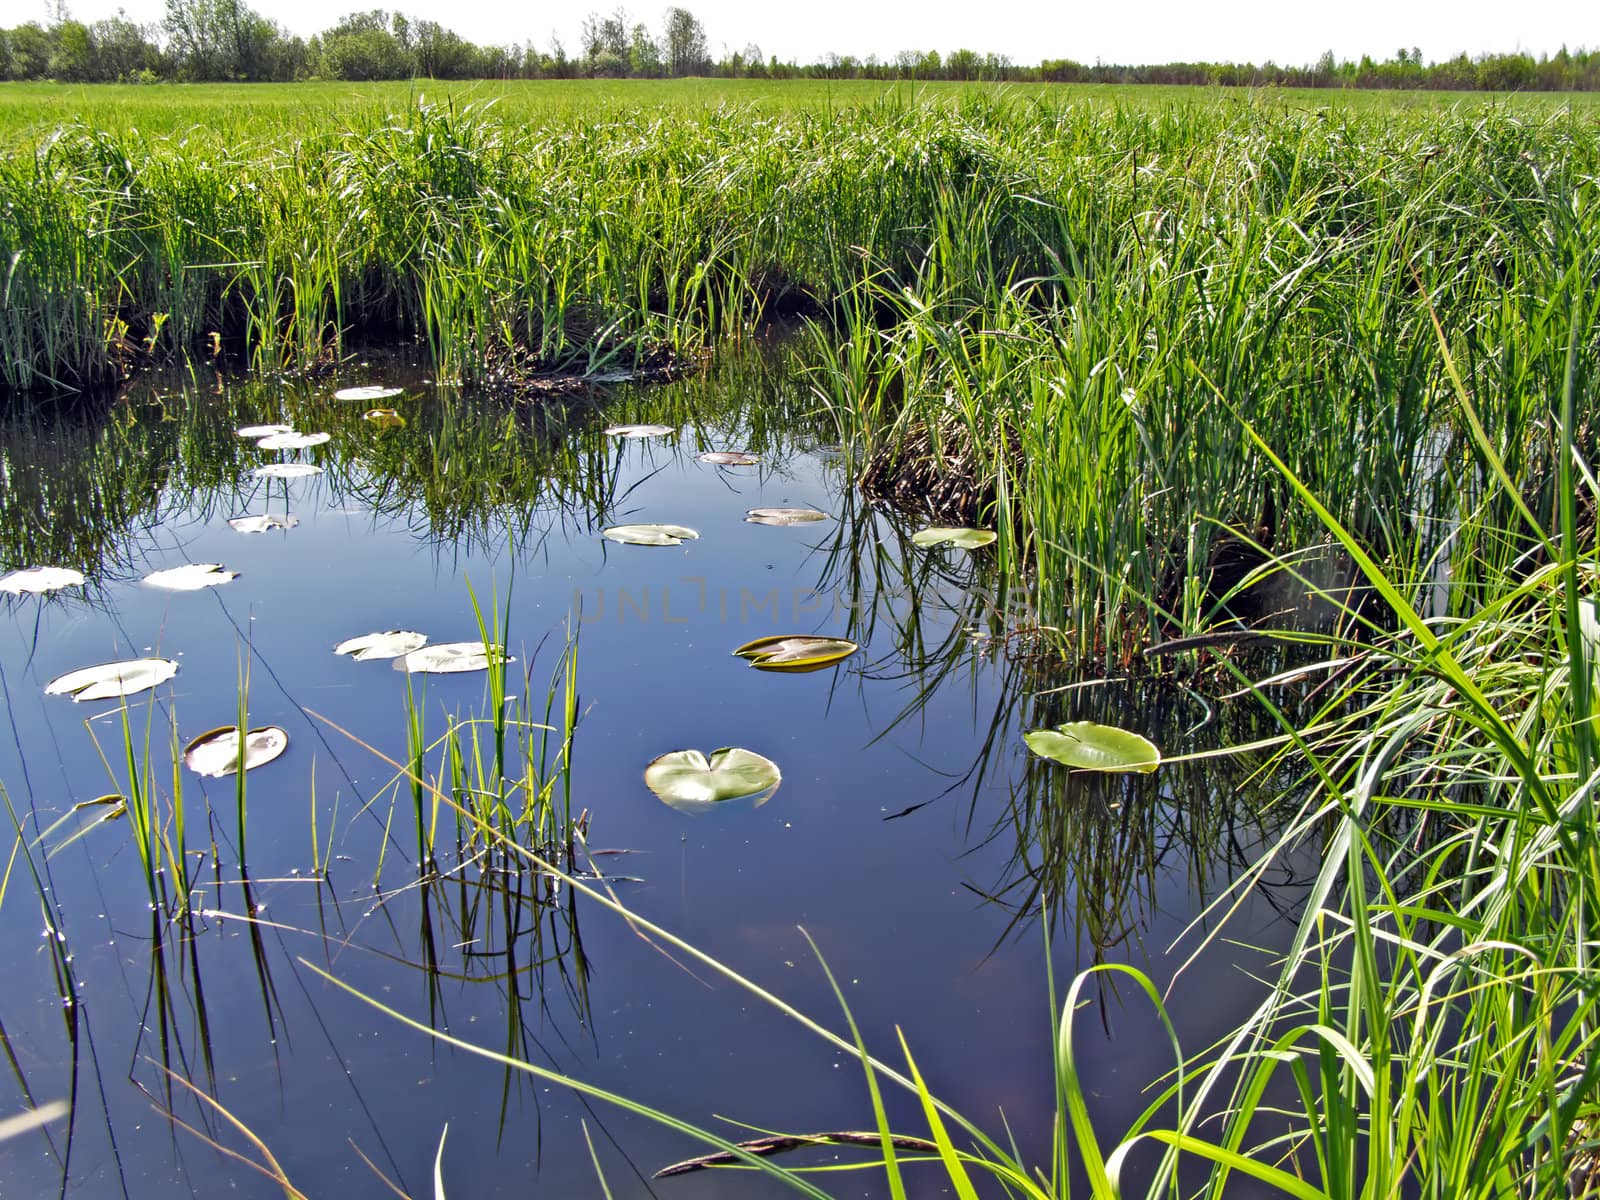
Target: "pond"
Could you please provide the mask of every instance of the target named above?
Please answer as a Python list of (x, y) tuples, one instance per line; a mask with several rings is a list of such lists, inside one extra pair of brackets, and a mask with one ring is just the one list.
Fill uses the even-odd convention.
[[(0, 776), (20, 833), (0, 902), (6, 1109), (70, 1099), (75, 1115), (0, 1146), (5, 1195), (282, 1195), (275, 1182), (206, 1141), (263, 1161), (223, 1110), (252, 1132), (306, 1195), (429, 1195), (443, 1128), (442, 1180), (452, 1196), (601, 1195), (589, 1142), (614, 1195), (743, 1196), (777, 1191), (744, 1173), (704, 1172), (650, 1183), (653, 1171), (704, 1149), (682, 1135), (418, 1032), (345, 988), (451, 1037), (556, 1070), (724, 1133), (873, 1128), (859, 1065), (681, 948), (470, 837), (450, 811), (397, 773), (420, 740), (424, 776), (460, 798), (485, 795), (473, 764), (492, 760), (495, 710), (555, 729), (510, 736), (509, 756), (583, 832), (573, 843), (507, 821), (526, 845), (562, 856), (584, 882), (837, 1031), (846, 1027), (814, 942), (875, 1054), (899, 1067), (898, 1026), (934, 1091), (1034, 1162), (1047, 1152), (1052, 1107), (1049, 992), (1095, 962), (1133, 962), (1166, 987), (1212, 923), (1200, 917), (1272, 832), (1249, 762), (1184, 762), (1150, 776), (1079, 776), (1028, 755), (1023, 730), (1085, 717), (1129, 727), (1173, 752), (1262, 736), (1259, 719), (1164, 686), (1077, 680), (1049, 671), (985, 549), (913, 544), (919, 520), (863, 500), (793, 347), (778, 340), (729, 351), (688, 379), (646, 387), (617, 382), (538, 400), (464, 394), (395, 356), (345, 363), (336, 378), (273, 380), (197, 372), (141, 377), (113, 401), (17, 411), (0, 428), (0, 571), (47, 563), (85, 571), (86, 587), (0, 600)], [(1232, 943), (1281, 944), (1297, 883), (1281, 871), (1245, 894), (1226, 943), (1203, 952), (1173, 989), (1172, 1014), (1191, 1052), (1237, 1022), (1270, 958)], [(1124, 986), (1102, 990), (1074, 1025), (1097, 1123), (1124, 1129), (1173, 1058), (1147, 1005)], [(656, 799), (642, 774), (664, 752), (743, 746), (778, 763), (783, 781), (771, 798), (685, 813)], [(510, 653), (502, 697), (481, 672), (426, 676), (333, 654), (335, 643), (380, 630), (421, 631), (433, 642), (483, 641), (485, 625)], [(238, 723), (244, 691), (250, 725), (284, 729), (288, 749), (238, 782), (174, 768), (174, 754), (199, 733)], [(150, 655), (180, 664), (173, 679), (120, 704), (44, 694), (49, 681), (80, 667)], [(764, 672), (731, 652), (753, 639), (790, 633), (853, 639), (860, 651), (816, 672)], [(237, 578), (192, 592), (155, 589), (143, 577), (188, 563), (220, 563)], [(687, 525), (699, 537), (664, 546), (618, 544), (601, 531), (633, 522)], [(267, 451), (234, 431), (266, 423), (332, 435), (317, 447)], [(82, 802), (134, 791), (155, 813), (148, 873), (134, 814)], [(827, 520), (776, 526), (745, 519), (757, 507), (814, 507)], [(878, 1195), (876, 1175), (817, 1177), (838, 1194)], [(889, 1111), (906, 1133), (926, 1133), (914, 1099), (891, 1094)], [(379, 402), (334, 399), (336, 389), (381, 383), (404, 390)], [(254, 472), (272, 461), (312, 463), (320, 473), (278, 480)], [(617, 424), (665, 425), (665, 437), (607, 435)], [(282, 521), (246, 534), (228, 520), (270, 514)], [(745, 451), (754, 465), (718, 465), (700, 454)], [(461, 720), (459, 762), (436, 742)], [(404, 424), (363, 415), (391, 405)]]

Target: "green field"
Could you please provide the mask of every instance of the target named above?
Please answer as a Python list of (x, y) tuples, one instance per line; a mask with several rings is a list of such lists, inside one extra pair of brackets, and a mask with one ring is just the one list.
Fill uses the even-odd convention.
[(891, 83), (862, 80), (781, 82), (687, 78), (679, 80), (587, 80), (366, 83), (80, 85), (53, 83), (0, 83), (0, 134), (9, 139), (33, 136), (74, 120), (106, 129), (136, 128), (149, 134), (207, 130), (220, 136), (255, 139), (277, 130), (290, 133), (307, 122), (351, 119), (375, 109), (406, 109), (420, 99), (495, 106), (504, 119), (521, 123), (591, 119), (625, 110), (696, 111), (732, 105), (775, 115), (892, 102), (896, 104), (951, 103), (966, 99), (1003, 97), (1022, 102), (1149, 107), (1268, 104), (1290, 110), (1318, 109), (1399, 111), (1462, 108), (1542, 114), (1566, 108), (1589, 113), (1600, 107), (1600, 95), (1587, 93), (1492, 95), (1450, 92), (1376, 92), (1345, 89), (1246, 90), (1134, 85)]
[[(1600, 1108), (1592, 961), (1600, 901), (1600, 742), (1595, 389), (1600, 367), (1600, 114), (1588, 98), (796, 84), (677, 83), (1, 89), (0, 260), (11, 263), (0, 330), (0, 379), (15, 391), (110, 387), (140, 362), (225, 356), (263, 370), (326, 362), (360, 340), (417, 339), (441, 375), (471, 382), (694, 358), (776, 316), (803, 321), (813, 391), (869, 492), (932, 522), (993, 530), (996, 568), (1027, 612), (1007, 630), (1073, 677), (1166, 675), (1170, 684), (1250, 695), (1278, 723), (1281, 739), (1251, 748), (1322, 855), (1317, 888), (1282, 973), (1228, 1046), (1197, 1062), (1179, 1125), (1157, 1141), (1207, 1157), (1217, 1194), (1235, 1169), (1294, 1195), (1555, 1195)], [(1060, 1194), (1069, 1156), (1102, 1171), (1062, 1049), (1060, 1145), (1041, 1196)], [(1229, 649), (1257, 638), (1277, 647), (1271, 675)], [(1268, 1079), (1287, 1080), (1288, 1112), (1266, 1119)], [(1002, 1167), (991, 1143), (976, 1158), (1025, 1192)], [(955, 1192), (966, 1168), (940, 1146)]]

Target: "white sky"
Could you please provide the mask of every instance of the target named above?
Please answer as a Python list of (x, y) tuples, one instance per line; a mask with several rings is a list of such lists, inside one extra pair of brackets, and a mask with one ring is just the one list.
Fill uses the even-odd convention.
[[(1136, 63), (1199, 59), (1307, 64), (1329, 48), (1340, 58), (1389, 57), (1400, 47), (1420, 47), (1426, 60), (1520, 48), (1536, 54), (1567, 47), (1600, 47), (1600, 0), (1348, 0), (1335, 4), (1288, 0), (981, 0), (891, 0), (810, 0), (746, 3), (735, 0), (684, 0), (705, 27), (713, 54), (754, 43), (785, 60), (814, 61), (830, 52), (890, 59), (899, 49), (970, 49), (1007, 55), (1017, 63), (1034, 64), (1044, 58)], [(474, 42), (499, 44), (531, 40), (545, 50), (555, 36), (574, 54), (581, 17), (592, 8), (609, 12), (615, 0), (584, 0), (563, 4), (493, 0), (252, 0), (252, 7), (303, 36), (320, 31), (348, 11), (381, 6), (438, 21)], [(165, 11), (165, 0), (66, 0), (71, 17), (89, 22), (124, 9), (132, 20), (157, 22)], [(0, 0), (0, 27), (44, 19), (49, 0)], [(638, 0), (627, 7), (632, 21), (642, 20), (659, 34), (666, 2)]]

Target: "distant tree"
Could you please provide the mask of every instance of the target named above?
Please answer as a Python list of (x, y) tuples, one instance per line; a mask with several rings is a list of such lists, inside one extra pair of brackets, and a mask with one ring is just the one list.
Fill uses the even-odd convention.
[(232, 0), (167, 0), (164, 26), (178, 71), (186, 78), (204, 80), (231, 77), (233, 64), (227, 48), (230, 39), (229, 28), (238, 18), (238, 4)]
[(945, 59), (945, 68), (947, 79), (962, 81), (974, 80), (980, 77), (981, 59), (976, 52), (966, 49), (958, 49), (951, 52)]
[(663, 73), (663, 58), (660, 46), (644, 23), (636, 23), (631, 29), (628, 59), (631, 74), (637, 77), (656, 77)]
[(410, 36), (410, 27), (403, 17), (393, 17), (381, 9), (348, 14), (337, 25), (321, 34), (321, 62), (318, 69), (325, 77), (357, 81), (398, 79), (411, 77), (416, 72), (416, 57), (401, 38)]
[(91, 42), (88, 27), (79, 21), (67, 19), (54, 26), (55, 45), (47, 66), (51, 78), (72, 82), (85, 82), (94, 79), (94, 66)]
[(663, 39), (668, 68), (673, 76), (679, 77), (704, 72), (710, 58), (706, 33), (698, 18), (684, 8), (673, 6), (666, 9)]
[(550, 54), (545, 61), (545, 72), (554, 78), (572, 78), (576, 73), (573, 61), (569, 59), (560, 38), (552, 33)]
[(452, 31), (431, 20), (423, 20), (411, 27), (411, 52), (414, 57), (415, 70), (418, 75), (439, 79), (460, 79), (473, 77), (481, 73), (480, 53), (477, 47)]
[(625, 9), (619, 7), (609, 16), (601, 20), (599, 29), (602, 52), (608, 52), (626, 63), (630, 48), (630, 26), (628, 14)]
[(12, 28), (7, 35), (10, 65), (9, 78), (21, 80), (47, 78), (55, 48), (55, 38), (52, 31), (46, 29), (34, 21)]
[(94, 65), (93, 74), (96, 79), (107, 81), (138, 79), (143, 73), (162, 74), (167, 66), (150, 30), (129, 20), (124, 10), (119, 10), (117, 16), (97, 21), (88, 28)]
[(281, 78), (284, 32), (276, 24), (265, 19), (240, 0), (167, 0), (166, 18), (163, 23), (176, 69), (183, 78), (198, 80), (258, 80)]

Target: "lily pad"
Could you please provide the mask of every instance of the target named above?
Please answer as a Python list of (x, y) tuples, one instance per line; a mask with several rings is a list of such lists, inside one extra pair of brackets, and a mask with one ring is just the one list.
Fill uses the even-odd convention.
[(749, 523), (773, 526), (790, 526), (808, 524), (828, 520), (828, 514), (814, 509), (799, 507), (762, 507), (748, 510), (745, 520)]
[(621, 424), (606, 427), (604, 433), (609, 436), (632, 439), (651, 438), (669, 436), (675, 432), (673, 427), (656, 424)]
[(507, 656), (502, 648), (475, 641), (427, 645), (395, 657), (394, 669), (414, 673), (464, 673), (488, 669), (492, 660), (508, 664), (517, 660)]
[(602, 536), (610, 540), (625, 544), (652, 546), (676, 546), (687, 540), (699, 539), (698, 531), (683, 526), (667, 524), (631, 524), (610, 527), (602, 531)]
[(263, 437), (257, 441), (257, 446), (262, 449), (271, 450), (298, 450), (324, 444), (331, 440), (331, 434), (326, 432), (304, 433), (289, 431)]
[(291, 529), (299, 523), (298, 518), (287, 514), (281, 517), (273, 514), (259, 514), (228, 519), (229, 526), (239, 533), (261, 533), (276, 529)]
[(995, 531), (956, 527), (930, 527), (915, 532), (912, 536), (912, 543), (923, 548), (927, 548), (946, 543), (965, 549), (973, 549), (992, 544), (997, 538)]
[(323, 467), (305, 463), (271, 463), (255, 469), (254, 475), (259, 478), (277, 478), (282, 479), (303, 478), (323, 473)]
[(1024, 734), (1024, 740), (1034, 753), (1075, 769), (1105, 772), (1154, 772), (1162, 760), (1159, 749), (1142, 735), (1116, 727), (1089, 721), (1064, 723), (1056, 728), (1030, 731)]
[(696, 456), (699, 461), (721, 466), (750, 466), (757, 465), (760, 461), (759, 456), (747, 452), (735, 451), (715, 451), (702, 453)]
[(764, 670), (797, 673), (820, 670), (838, 663), (860, 649), (857, 644), (849, 640), (810, 635), (778, 635), (756, 639), (736, 649), (734, 655), (748, 660), (753, 667)]
[(273, 726), (251, 729), (241, 740), (237, 726), (228, 726), (211, 730), (198, 736), (185, 747), (182, 759), (188, 768), (201, 776), (215, 778), (237, 773), (241, 763), (246, 771), (276, 760), (287, 747), (288, 735), (283, 729)]
[(339, 389), (334, 394), (334, 399), (344, 401), (375, 402), (399, 396), (404, 393), (404, 388), (379, 385), (371, 385)]
[(55, 567), (35, 567), (14, 571), (0, 577), (0, 591), (15, 595), (30, 594), (41, 594), (67, 587), (84, 585), (86, 577), (78, 570)]
[(74, 701), (90, 701), (118, 698), (154, 687), (172, 678), (179, 668), (175, 661), (159, 658), (144, 658), (102, 664), (73, 671), (57, 677), (46, 685), (45, 692), (49, 695), (70, 695)]
[(340, 655), (352, 655), (356, 661), (364, 661), (399, 658), (423, 647), (427, 641), (427, 635), (413, 631), (391, 630), (369, 634), (345, 640), (334, 647), (334, 653)]
[(754, 797), (756, 806), (765, 803), (781, 784), (781, 771), (775, 763), (763, 756), (742, 748), (724, 747), (713, 751), (709, 759), (699, 750), (680, 750), (661, 755), (649, 764), (644, 773), (644, 782), (657, 797), (670, 806), (685, 812), (703, 812), (721, 802)]
[(226, 570), (221, 563), (191, 563), (179, 567), (155, 571), (143, 578), (145, 583), (165, 590), (182, 591), (195, 591), (204, 588), (224, 584), (238, 577), (238, 572)]
[(364, 419), (370, 422), (380, 429), (384, 430), (404, 428), (407, 423), (405, 418), (394, 409), (390, 408), (376, 408), (367, 411), (363, 415)]
[(235, 437), (254, 440), (276, 435), (294, 432), (291, 425), (276, 424), (264, 424), (241, 427), (235, 430)]

